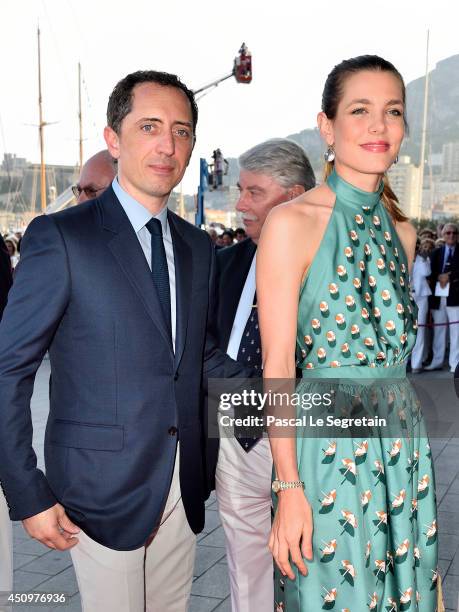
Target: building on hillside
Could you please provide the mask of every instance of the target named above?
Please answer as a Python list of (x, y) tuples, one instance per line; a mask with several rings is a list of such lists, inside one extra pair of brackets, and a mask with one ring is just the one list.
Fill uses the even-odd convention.
[[(410, 157), (405, 155), (401, 155), (397, 164), (393, 165), (388, 172), (391, 187), (399, 199), (400, 206), (404, 213), (410, 218), (417, 218), (418, 214), (418, 207), (420, 192), (420, 188), (419, 181), (420, 177), (419, 173), (420, 171), (418, 167), (411, 163)], [(429, 216), (427, 213), (421, 216)]]
[(452, 142), (443, 145), (442, 176), (442, 181), (459, 181), (459, 142)]

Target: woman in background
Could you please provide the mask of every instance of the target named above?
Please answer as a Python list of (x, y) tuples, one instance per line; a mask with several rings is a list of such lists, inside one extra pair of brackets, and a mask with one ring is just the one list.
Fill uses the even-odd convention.
[(4, 241), (10, 257), (11, 268), (13, 272), (19, 260), (18, 243), (16, 237), (13, 235), (9, 235), (5, 237)]
[(411, 355), (411, 367), (413, 373), (418, 373), (422, 371), (422, 366), (423, 362), (427, 356), (427, 349), (425, 340), (426, 336), (426, 325), (429, 311), (428, 296), (432, 293), (427, 279), (431, 274), (431, 267), (428, 253), (421, 250), (421, 243), (418, 238), (416, 245), (415, 259), (411, 273), (411, 285), (414, 297), (418, 310), (418, 326), (416, 342)]

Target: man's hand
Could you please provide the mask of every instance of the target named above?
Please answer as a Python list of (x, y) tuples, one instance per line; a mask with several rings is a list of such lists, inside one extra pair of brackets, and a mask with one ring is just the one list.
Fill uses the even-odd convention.
[(448, 273), (443, 273), (438, 276), (438, 280), (442, 289), (443, 288), (450, 282), (450, 274)]
[(75, 536), (80, 530), (77, 526), (73, 524), (67, 516), (64, 509), (59, 503), (40, 513), (22, 521), (25, 529), (29, 535), (52, 549), (62, 550), (68, 550), (77, 544), (78, 540)]

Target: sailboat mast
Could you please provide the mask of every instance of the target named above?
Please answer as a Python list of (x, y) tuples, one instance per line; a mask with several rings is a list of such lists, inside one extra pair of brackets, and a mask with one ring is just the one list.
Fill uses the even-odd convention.
[(429, 30), (427, 30), (426, 55), (426, 70), (425, 77), (424, 100), (421, 146), (419, 173), (419, 189), (418, 212), (418, 220), (420, 220), (422, 216), (422, 197), (424, 174), (425, 155), (426, 145), (428, 106), (429, 68)]
[(41, 59), (40, 36), (40, 27), (37, 28), (38, 50), (38, 85), (39, 101), (39, 131), (40, 153), (40, 178), (41, 200), (41, 210), (43, 214), (46, 210), (46, 181), (44, 155), (44, 128), (46, 124), (43, 120), (42, 101), (41, 76)]
[(82, 112), (82, 108), (81, 85), (81, 65), (82, 64), (78, 63), (78, 95), (79, 109), (78, 113), (79, 125), (79, 165), (80, 173), (83, 163), (83, 135)]

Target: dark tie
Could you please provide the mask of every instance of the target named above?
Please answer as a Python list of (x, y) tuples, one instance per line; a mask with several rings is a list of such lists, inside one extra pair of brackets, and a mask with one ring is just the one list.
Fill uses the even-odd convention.
[(162, 226), (159, 219), (153, 218), (148, 221), (146, 227), (151, 235), (151, 269), (153, 280), (157, 290), (164, 318), (168, 329), (171, 334), (171, 304), (169, 278), (167, 261), (162, 234)]
[(451, 247), (446, 247), (447, 251), (447, 254), (443, 268), (443, 273), (448, 272), (451, 270), (453, 252)]
[[(255, 292), (252, 308), (242, 336), (237, 356), (237, 361), (252, 368), (259, 371), (261, 377), (262, 363), (261, 342), (258, 321), (257, 301)], [(244, 437), (244, 432), (247, 436), (247, 432), (245, 427), (239, 427), (235, 426), (235, 437), (245, 451), (249, 452), (261, 438), (262, 431), (256, 433), (259, 435), (253, 435), (249, 437)], [(257, 415), (261, 416), (262, 413), (253, 408), (250, 411), (250, 415)], [(239, 414), (239, 410), (235, 409), (235, 414), (236, 418), (246, 416), (248, 414)]]

